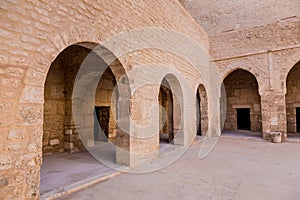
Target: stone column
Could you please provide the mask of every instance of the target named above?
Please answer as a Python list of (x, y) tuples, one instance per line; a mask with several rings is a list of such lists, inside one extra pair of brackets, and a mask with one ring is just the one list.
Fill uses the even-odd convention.
[(130, 130), (130, 166), (133, 167), (150, 162), (154, 159), (158, 157), (159, 153), (159, 111), (158, 102), (156, 97), (156, 93), (149, 91), (154, 91), (155, 84), (152, 90), (149, 85), (147, 86), (143, 86), (136, 91), (130, 101), (130, 115), (131, 119)]
[(117, 120), (116, 139), (116, 163), (122, 165), (131, 166), (130, 163), (130, 121), (129, 115), (130, 113), (130, 92), (127, 84), (122, 84), (118, 83), (119, 96), (117, 101), (116, 114)]
[(261, 96), (262, 118), (262, 124), (263, 138), (267, 140), (271, 140), (270, 133), (273, 132), (281, 132), (283, 141), (286, 140), (287, 136), (286, 117), (286, 116), (285, 93), (269, 91), (265, 91), (260, 94)]

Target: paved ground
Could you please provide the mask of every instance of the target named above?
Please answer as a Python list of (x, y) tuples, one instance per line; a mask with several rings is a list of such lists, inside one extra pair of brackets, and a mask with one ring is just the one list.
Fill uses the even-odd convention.
[[(106, 179), (117, 174), (115, 169), (124, 169), (124, 166), (118, 165), (115, 164), (115, 146), (110, 143), (106, 142), (97, 142), (96, 146), (90, 150), (97, 155), (101, 157), (101, 160), (104, 164), (101, 163), (91, 155), (88, 151), (72, 153), (60, 153), (49, 155), (43, 157), (43, 162), (41, 170), (41, 176), (40, 189), (41, 199), (47, 199), (62, 192), (79, 187), (84, 186), (92, 181), (94, 181)], [(160, 145), (162, 154), (167, 153), (175, 146), (172, 145), (168, 145), (166, 141), (161, 141)]]
[(91, 199), (116, 200), (120, 199), (125, 200), (164, 200), (168, 199), (179, 200), (205, 200), (209, 199), (216, 200), (225, 200), (229, 199), (240, 200), (264, 200), (268, 199), (273, 200), (300, 200), (300, 145), (296, 143), (291, 143), (275, 144), (261, 140), (240, 138), (240, 137), (223, 136), (219, 141), (209, 156), (202, 160), (198, 158), (199, 150), (201, 148), (202, 142), (195, 143), (178, 161), (166, 168), (151, 173), (141, 174), (123, 174), (107, 181), (93, 186), (67, 196), (60, 198), (63, 200), (86, 200)]
[(41, 182), (40, 189), (41, 195), (57, 190), (61, 190), (63, 187), (72, 185), (86, 179), (92, 178), (96, 176), (103, 175), (109, 173), (113, 173), (113, 170), (105, 166), (100, 163), (87, 152), (72, 153), (74, 154), (66, 153), (61, 153), (47, 156), (43, 158), (43, 163), (41, 171)]

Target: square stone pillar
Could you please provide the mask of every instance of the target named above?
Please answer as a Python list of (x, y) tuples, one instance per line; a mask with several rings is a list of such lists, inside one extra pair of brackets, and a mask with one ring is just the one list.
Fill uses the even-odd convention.
[(130, 109), (131, 113), (130, 114), (131, 118), (130, 127), (130, 166), (135, 167), (140, 165), (149, 163), (153, 160), (157, 158), (159, 155), (159, 109), (157, 105), (157, 99), (152, 99), (143, 97), (142, 95), (138, 95), (138, 98), (132, 98), (130, 102)]
[(261, 95), (262, 119), (262, 122), (263, 138), (270, 141), (271, 137), (270, 133), (273, 132), (281, 132), (283, 141), (285, 141), (287, 137), (286, 113), (285, 95), (284, 93), (266, 92), (262, 94)]

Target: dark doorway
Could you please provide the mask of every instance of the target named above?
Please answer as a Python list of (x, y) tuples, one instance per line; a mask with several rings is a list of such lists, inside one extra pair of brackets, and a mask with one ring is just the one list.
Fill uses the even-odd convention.
[(299, 133), (300, 131), (300, 107), (297, 107), (296, 110), (296, 121), (297, 133)]
[[(95, 109), (96, 115), (98, 122), (98, 124), (96, 120), (95, 123), (95, 140), (106, 141), (108, 141), (109, 133), (109, 127), (110, 111), (110, 107), (104, 106), (96, 106)], [(99, 126), (100, 124), (100, 128)]]
[(201, 126), (201, 107), (200, 100), (201, 102), (199, 90), (197, 90), (197, 104), (196, 102), (197, 106), (196, 104), (197, 108), (196, 111), (197, 111), (196, 115), (197, 129), (197, 135), (201, 136), (202, 135)]
[(237, 126), (238, 130), (251, 130), (250, 112), (250, 108), (239, 108), (241, 109), (236, 109), (237, 113)]
[(165, 143), (169, 143), (173, 144), (174, 136), (173, 117), (173, 101), (172, 92), (169, 88), (169, 87), (168, 83), (164, 80), (163, 84), (167, 86), (168, 87), (161, 85), (159, 93), (159, 103), (161, 107), (161, 109), (159, 112), (160, 117), (159, 115), (160, 120), (159, 124), (160, 130), (160, 142)]

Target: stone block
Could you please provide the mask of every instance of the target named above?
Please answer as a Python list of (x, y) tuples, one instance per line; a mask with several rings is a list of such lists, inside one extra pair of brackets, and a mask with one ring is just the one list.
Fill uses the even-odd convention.
[(74, 148), (74, 143), (70, 142), (65, 142), (64, 144), (64, 148), (67, 150), (73, 150)]
[(73, 131), (74, 130), (70, 129), (65, 131), (65, 135), (72, 135), (73, 133)]
[(12, 160), (8, 154), (0, 154), (0, 170), (6, 170), (10, 169), (13, 165), (13, 161)]
[(25, 87), (22, 92), (20, 99), (20, 102), (23, 103), (43, 103), (44, 99), (43, 100), (44, 93), (43, 88), (36, 87), (30, 86), (25, 86)]
[(53, 146), (60, 144), (60, 143), (59, 139), (53, 139), (51, 140), (50, 141), (50, 145)]
[(11, 129), (13, 130), (9, 130), (9, 133), (7, 137), (8, 140), (20, 139), (24, 139), (24, 130), (22, 129)]
[(91, 147), (95, 146), (95, 143), (94, 139), (88, 139), (87, 142), (87, 147)]
[(21, 85), (21, 84), (20, 80), (12, 78), (1, 78), (1, 79), (0, 83), (3, 88), (10, 89), (19, 89)]

